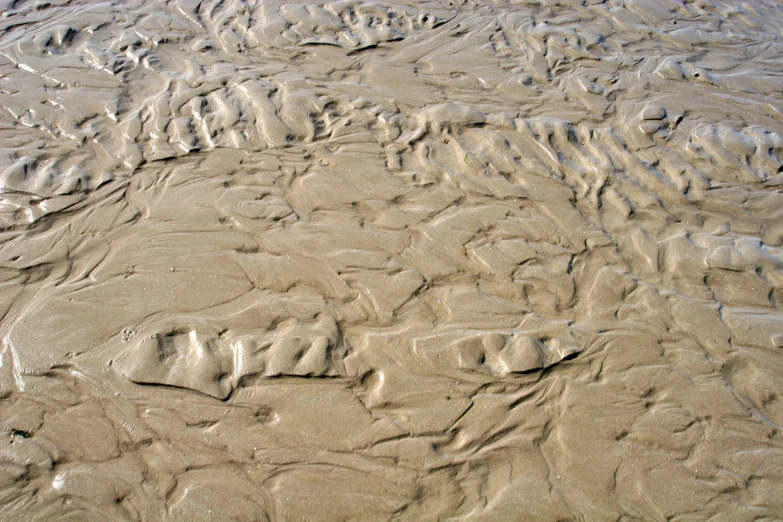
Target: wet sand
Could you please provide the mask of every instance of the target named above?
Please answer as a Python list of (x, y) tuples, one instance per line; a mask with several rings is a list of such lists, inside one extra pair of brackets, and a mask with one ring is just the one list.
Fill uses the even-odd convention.
[(594, 0), (285, 3), (268, 1), (75, 2), (7, 1), (0, 2), (0, 514), (2, 520), (673, 520), (774, 520), (783, 518), (783, 9), (777, 1)]

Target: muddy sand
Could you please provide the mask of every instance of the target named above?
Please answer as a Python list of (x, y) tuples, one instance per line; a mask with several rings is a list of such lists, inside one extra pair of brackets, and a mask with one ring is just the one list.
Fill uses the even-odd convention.
[(72, 2), (3, 1), (0, 12), (0, 518), (4, 520), (422, 520), (751, 521), (783, 518), (783, 6), (776, 1), (582, 0), (285, 3), (269, 1)]

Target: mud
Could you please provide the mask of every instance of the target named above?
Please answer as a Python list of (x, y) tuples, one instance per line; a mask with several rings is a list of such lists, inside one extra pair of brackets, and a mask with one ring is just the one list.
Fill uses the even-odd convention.
[(0, 12), (0, 518), (11, 520), (772, 520), (783, 518), (783, 61), (783, 8), (777, 1), (606, 0), (280, 3), (271, 1), (72, 2), (3, 1)]

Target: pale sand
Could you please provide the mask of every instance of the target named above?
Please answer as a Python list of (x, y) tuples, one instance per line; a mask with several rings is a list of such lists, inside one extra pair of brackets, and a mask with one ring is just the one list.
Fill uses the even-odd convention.
[(0, 428), (0, 520), (706, 520), (771, 520), (783, 517), (783, 9), (777, 1), (601, 0), (392, 3), (292, 3), (239, 1), (85, 2), (0, 1)]

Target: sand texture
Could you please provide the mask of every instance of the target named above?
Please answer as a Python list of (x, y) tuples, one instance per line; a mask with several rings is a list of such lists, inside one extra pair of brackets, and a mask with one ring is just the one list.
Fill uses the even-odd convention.
[(438, 2), (123, 1), (4, 0), (0, 2), (0, 520), (537, 521), (768, 521), (783, 519), (783, 4), (773, 0), (445, 0)]

